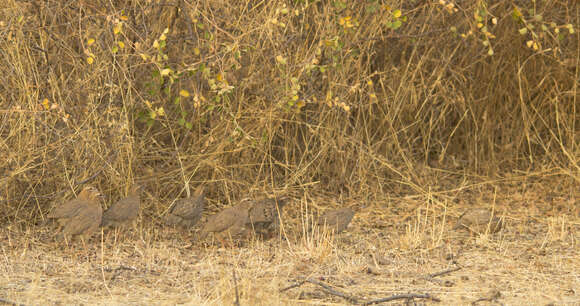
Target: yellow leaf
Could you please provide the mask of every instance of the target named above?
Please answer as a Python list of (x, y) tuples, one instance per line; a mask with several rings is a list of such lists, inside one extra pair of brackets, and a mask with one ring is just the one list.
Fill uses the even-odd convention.
[(298, 108), (301, 108), (305, 106), (305, 102), (302, 100), (301, 100), (297, 102), (296, 105)]
[(518, 19), (522, 17), (522, 14), (517, 7), (514, 6), (514, 8), (512, 14), (513, 17)]
[(94, 58), (92, 57), (87, 57), (87, 58), (86, 60), (89, 65), (92, 65), (94, 62)]
[(223, 82), (224, 79), (222, 74), (220, 73), (219, 72), (216, 76), (216, 80), (220, 82)]
[(168, 34), (169, 32), (169, 28), (165, 28), (163, 32), (163, 34)]
[(113, 29), (114, 34), (117, 35), (120, 33), (121, 33), (122, 29), (122, 23), (119, 23), (115, 25)]
[(281, 64), (284, 65), (288, 62), (287, 61), (286, 58), (280, 55), (279, 54), (276, 58), (276, 61)]
[(146, 54), (140, 53), (140, 57), (141, 57), (143, 61), (147, 61), (148, 60), (148, 56)]
[(42, 102), (41, 102), (45, 109), (48, 110), (49, 108), (49, 101), (46, 97), (45, 100), (44, 98)]
[(128, 20), (128, 17), (124, 15), (121, 15), (120, 18), (121, 20), (126, 21)]
[(402, 12), (398, 9), (394, 11), (393, 12), (393, 16), (396, 18), (400, 18), (402, 16)]
[(159, 38), (160, 41), (162, 41), (166, 40), (166, 35), (165, 34), (161, 34)]
[(180, 90), (179, 94), (181, 95), (179, 96), (185, 97), (189, 97), (190, 95), (190, 93), (186, 90)]
[(95, 40), (96, 39), (91, 38), (89, 40), (88, 38), (87, 45), (90, 46), (93, 44), (94, 44)]
[(158, 40), (155, 40), (153, 43), (153, 48), (158, 49), (159, 49), (159, 44)]
[(125, 46), (124, 42), (120, 41), (119, 40), (118, 45), (119, 47), (123, 49)]
[(532, 40), (528, 40), (526, 43), (527, 47), (530, 48), (531, 48), (534, 43)]
[(166, 69), (161, 70), (160, 74), (163, 76), (167, 76), (173, 71), (169, 68), (166, 68)]
[(158, 109), (157, 107), (156, 113), (160, 116), (164, 116), (165, 114), (164, 108), (163, 107), (159, 107)]
[(193, 51), (196, 56), (200, 54), (200, 52), (199, 48), (195, 47), (193, 50)]
[(299, 98), (299, 96), (298, 95), (294, 95), (292, 98), (293, 101), (297, 101)]

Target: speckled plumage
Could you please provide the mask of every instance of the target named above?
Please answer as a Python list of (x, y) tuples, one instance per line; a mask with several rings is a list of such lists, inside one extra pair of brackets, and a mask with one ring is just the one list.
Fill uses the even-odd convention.
[(495, 233), (501, 230), (503, 226), (503, 221), (489, 210), (484, 208), (480, 208), (476, 209), (472, 209), (467, 211), (459, 217), (459, 220), (453, 228), (454, 230), (463, 228), (476, 233), (484, 233), (489, 231), (489, 233)]
[(325, 227), (338, 233), (343, 231), (347, 228), (353, 217), (355, 213), (353, 209), (347, 207), (343, 208), (329, 210), (325, 211), (318, 219), (317, 224), (318, 226)]
[(88, 237), (97, 230), (101, 222), (103, 210), (98, 200), (103, 196), (96, 188), (88, 186), (83, 189), (79, 194), (77, 198), (73, 199), (54, 209), (47, 217), (51, 219), (56, 219), (61, 227), (61, 231), (63, 235), (78, 236), (83, 236)]
[(140, 202), (141, 204), (139, 193), (142, 187), (138, 186), (133, 186), (130, 192), (127, 197), (123, 198), (116, 202), (107, 209), (103, 214), (101, 225), (103, 227), (119, 227), (127, 225), (131, 223), (136, 220), (139, 215), (140, 207)]
[(173, 205), (165, 217), (165, 223), (169, 225), (174, 225), (186, 228), (191, 228), (201, 219), (202, 213), (205, 207), (205, 190), (204, 186), (201, 186), (196, 189), (193, 196), (188, 198), (178, 199)]

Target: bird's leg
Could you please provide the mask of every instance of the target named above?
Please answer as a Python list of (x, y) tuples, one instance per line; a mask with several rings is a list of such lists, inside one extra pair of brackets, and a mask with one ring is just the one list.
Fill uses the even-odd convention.
[[(84, 254), (86, 260), (88, 257), (88, 250), (85, 242), (84, 235), (81, 235), (77, 237), (81, 238), (80, 239), (83, 246)], [(72, 237), (71, 240), (72, 242)]]
[(217, 237), (220, 242), (221, 246), (224, 248), (226, 248), (226, 243), (223, 237), (221, 237), (223, 236), (218, 234)]

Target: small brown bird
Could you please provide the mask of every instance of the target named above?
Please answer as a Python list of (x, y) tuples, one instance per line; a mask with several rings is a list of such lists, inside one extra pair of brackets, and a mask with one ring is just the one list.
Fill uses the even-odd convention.
[(102, 218), (101, 227), (121, 227), (130, 224), (136, 220), (139, 214), (140, 208), (140, 196), (141, 186), (136, 185), (131, 188), (130, 192), (127, 197), (123, 198), (116, 202), (104, 212)]
[(253, 229), (255, 233), (259, 234), (263, 237), (271, 238), (279, 229), (282, 212), (283, 207), (287, 204), (289, 198), (283, 197), (279, 198), (266, 198), (254, 201), (250, 201), (249, 216), (249, 222), (248, 227)]
[(177, 225), (186, 228), (191, 228), (201, 219), (202, 213), (205, 207), (205, 186), (199, 186), (195, 191), (192, 197), (180, 199), (175, 202), (165, 217), (165, 223), (169, 225)]
[(336, 231), (336, 233), (340, 233), (346, 229), (351, 221), (355, 213), (353, 209), (347, 207), (343, 208), (328, 210), (318, 218), (317, 225), (321, 227), (326, 227), (331, 230)]
[(467, 211), (460, 216), (458, 222), (453, 228), (455, 230), (463, 228), (476, 233), (484, 233), (489, 231), (489, 233), (495, 233), (501, 230), (503, 226), (503, 221), (487, 209), (483, 208), (480, 208)]
[(248, 228), (249, 218), (249, 213), (248, 213), (251, 203), (250, 201), (245, 201), (235, 206), (229, 207), (210, 217), (204, 226), (201, 232), (200, 239), (204, 239), (210, 233), (215, 233), (217, 238), (224, 244), (224, 238), (240, 239), (246, 237), (251, 229), (252, 228)]
[(97, 230), (101, 222), (102, 214), (103, 212), (99, 200), (103, 196), (96, 188), (88, 186), (81, 191), (76, 199), (71, 200), (58, 207), (46, 217), (57, 220), (62, 229), (62, 234), (74, 236), (89, 237), (93, 232)]

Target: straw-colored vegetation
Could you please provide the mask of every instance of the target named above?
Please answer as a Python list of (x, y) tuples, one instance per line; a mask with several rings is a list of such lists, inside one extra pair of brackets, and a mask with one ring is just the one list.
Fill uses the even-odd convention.
[[(0, 300), (27, 304), (227, 304), (238, 300), (243, 305), (359, 303), (400, 293), (426, 294), (444, 304), (467, 304), (482, 298), (507, 304), (580, 303), (580, 173), (579, 44), (580, 6), (578, 1), (381, 1), (207, 1), (26, 1), (4, 0), (0, 6)], [(202, 222), (211, 214), (246, 197), (289, 196), (279, 237), (267, 241), (253, 240), (233, 249), (198, 240), (198, 230), (186, 232), (164, 226), (161, 221), (171, 203), (205, 183), (208, 203)], [(127, 193), (133, 183), (143, 186), (142, 211), (137, 227), (125, 232), (105, 229), (85, 244), (56, 241), (46, 218), (51, 209), (90, 184), (107, 196), (106, 207)], [(473, 207), (486, 207), (503, 219), (504, 227), (497, 233), (470, 234), (452, 227), (462, 212)], [(310, 228), (317, 215), (328, 207), (351, 206), (358, 212), (345, 233), (335, 235)], [(460, 267), (438, 277), (431, 274)], [(305, 279), (312, 281), (287, 288)]]

